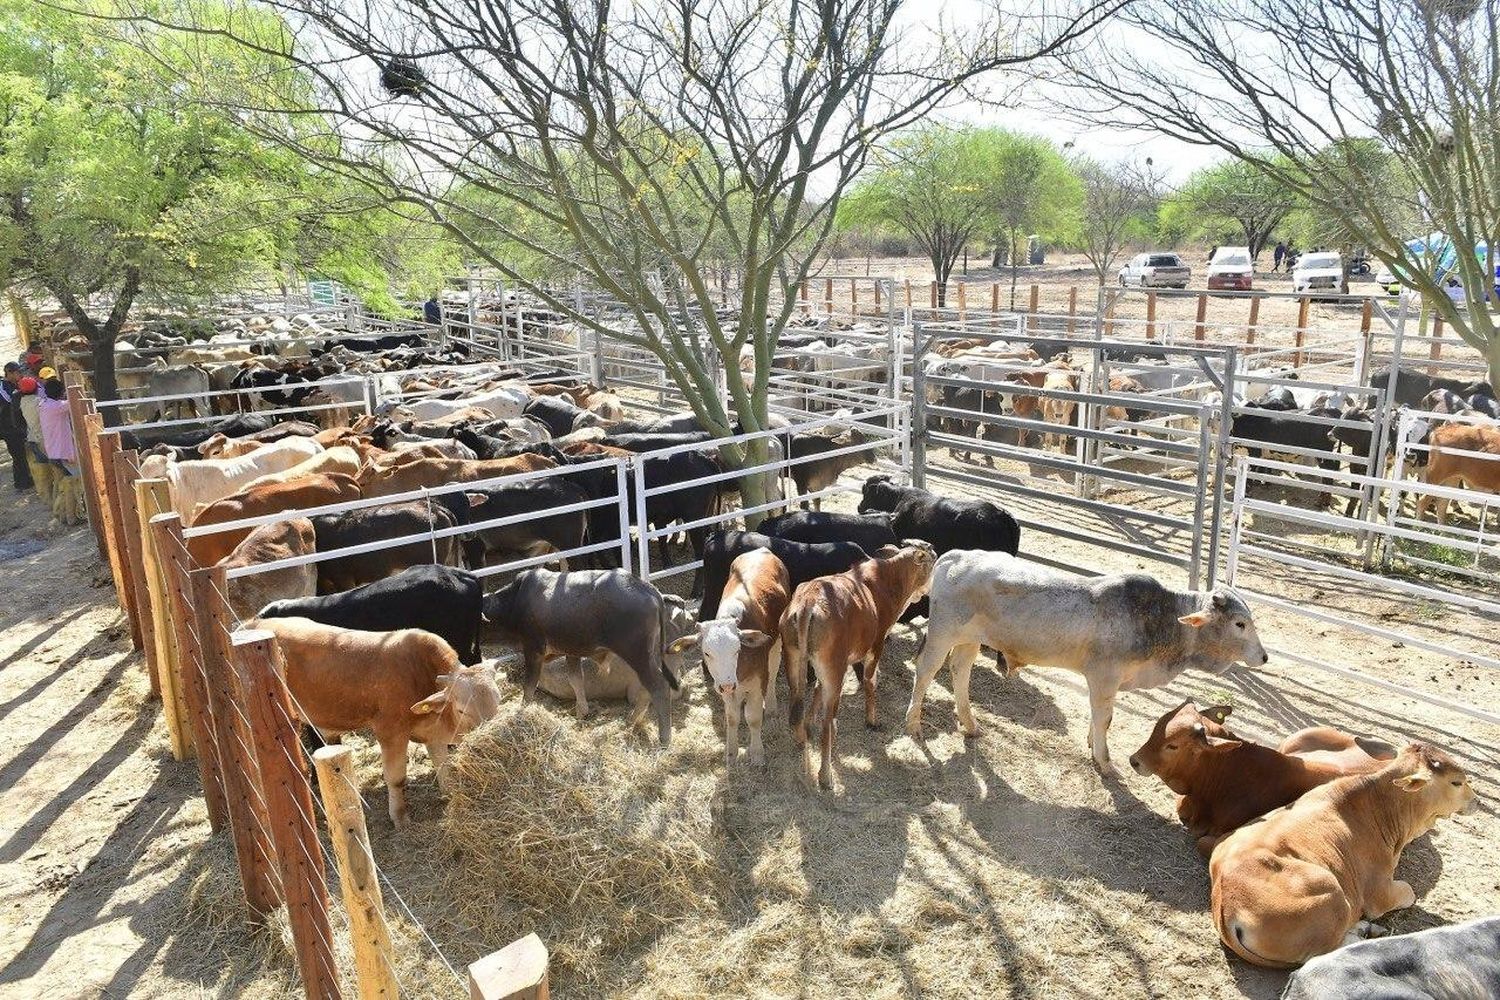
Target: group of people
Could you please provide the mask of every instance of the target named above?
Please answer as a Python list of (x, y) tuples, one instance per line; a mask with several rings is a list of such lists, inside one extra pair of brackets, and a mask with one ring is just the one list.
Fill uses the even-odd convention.
[(79, 460), (64, 385), (55, 369), (46, 363), (41, 354), (31, 349), (19, 360), (6, 363), (0, 389), (0, 430), (11, 459), (14, 490), (21, 495), (36, 491), (60, 524), (69, 525), (80, 523), (83, 515)]

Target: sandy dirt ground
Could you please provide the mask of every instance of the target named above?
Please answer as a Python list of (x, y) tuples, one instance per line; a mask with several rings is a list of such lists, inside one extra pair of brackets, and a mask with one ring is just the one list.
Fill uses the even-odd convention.
[[(1086, 753), (1087, 705), (1078, 677), (1051, 670), (998, 674), (983, 660), (972, 681), (981, 736), (967, 741), (957, 731), (945, 671), (927, 699), (922, 740), (900, 729), (920, 628), (894, 631), (880, 673), (880, 729), (868, 730), (847, 704), (838, 736), (838, 791), (819, 794), (779, 718), (767, 721), (764, 770), (741, 764), (726, 773), (717, 700), (690, 674), (665, 762), (718, 784), (715, 859), (725, 872), (722, 891), (707, 887), (701, 914), (602, 958), (597, 968), (555, 968), (558, 996), (700, 997), (1276, 997), (1284, 977), (1230, 959), (1211, 926), (1206, 869), (1175, 820), (1172, 794), (1153, 778), (1100, 779)], [(288, 997), (298, 995), (282, 932), (249, 930), (224, 840), (210, 838), (194, 766), (175, 762), (88, 530), (51, 529), (36, 501), (15, 503), (0, 484), (0, 997)], [(1398, 875), (1414, 885), (1418, 904), (1390, 917), (1398, 933), (1500, 912), (1500, 729), (1276, 659), (1257, 671), (1188, 675), (1166, 689), (1123, 694), (1109, 744), (1119, 762), (1141, 743), (1158, 715), (1185, 699), (1233, 703), (1233, 723), (1248, 735), (1274, 741), (1306, 724), (1332, 724), (1392, 741), (1428, 740), (1451, 751), (1473, 776), (1482, 808), (1476, 814), (1445, 822), (1406, 850)], [(473, 871), (441, 843), (442, 803), (423, 752), (412, 751), (412, 826), (393, 832), (384, 819), (385, 793), (369, 741), (355, 738), (374, 852), (389, 881), (444, 954), (458, 968), (510, 940), (480, 935), (453, 903), (453, 891), (491, 873)], [(1460, 662), (1268, 613), (1260, 619), (1267, 643), (1391, 677), (1453, 687), (1455, 696), (1494, 706), (1497, 679)], [(403, 988), (410, 996), (464, 994), (406, 918), (397, 918)], [(1099, 568), (1161, 570), (1133, 557), (1031, 533), (1022, 552)], [(547, 702), (567, 722), (648, 747), (642, 732), (627, 732), (622, 708), (603, 703), (591, 720), (571, 722), (571, 706)], [(1498, 641), (1372, 594), (1369, 598), (1413, 626), (1467, 630), (1466, 641)], [(538, 925), (535, 914), (507, 911), (484, 923), (517, 937)]]

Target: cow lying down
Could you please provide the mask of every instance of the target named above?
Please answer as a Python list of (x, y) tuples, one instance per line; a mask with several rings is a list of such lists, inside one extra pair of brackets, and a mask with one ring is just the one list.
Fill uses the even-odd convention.
[(1396, 756), (1396, 747), (1377, 740), (1353, 736), (1329, 727), (1310, 727), (1293, 734), (1275, 748), (1239, 738), (1222, 725), (1232, 709), (1228, 706), (1216, 706), (1200, 712), (1190, 701), (1162, 715), (1145, 744), (1129, 760), (1136, 773), (1159, 776), (1178, 795), (1177, 816), (1196, 839), (1198, 850), (1206, 859), (1223, 836), (1262, 815), (1290, 803), (1309, 790), (1345, 775), (1373, 773)]
[(1238, 593), (1224, 586), (1208, 592), (1171, 590), (1143, 573), (1080, 578), (1032, 564), (1002, 552), (955, 550), (940, 557), (934, 570), (930, 592), (931, 612), (928, 633), (918, 655), (914, 685), (906, 720), (908, 733), (919, 738), (921, 708), (927, 687), (944, 663), (951, 661), (958, 721), (967, 735), (977, 734), (968, 695), (970, 670), (982, 644), (1001, 652), (1010, 674), (1027, 665), (1059, 667), (1085, 675), (1091, 707), (1090, 748), (1101, 774), (1113, 775), (1105, 739), (1118, 691), (1165, 685), (1189, 667), (1221, 674), (1236, 662), (1259, 666), (1267, 662), (1250, 610)]

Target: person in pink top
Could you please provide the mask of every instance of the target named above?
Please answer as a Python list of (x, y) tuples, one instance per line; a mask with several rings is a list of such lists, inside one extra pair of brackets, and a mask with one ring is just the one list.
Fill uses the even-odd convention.
[(80, 469), (71, 420), (71, 413), (65, 398), (65, 388), (60, 379), (50, 378), (44, 384), (44, 391), (37, 400), (43, 440), (43, 448), (49, 460), (61, 466), (65, 476), (56, 484), (53, 508), (54, 517), (64, 525), (78, 524), (82, 518)]

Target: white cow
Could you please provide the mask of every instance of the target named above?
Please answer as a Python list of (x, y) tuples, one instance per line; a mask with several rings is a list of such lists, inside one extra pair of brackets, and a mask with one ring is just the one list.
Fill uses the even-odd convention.
[(210, 459), (176, 462), (161, 456), (150, 456), (141, 463), (141, 478), (166, 478), (170, 486), (173, 509), (189, 524), (197, 506), (227, 497), (261, 476), (286, 470), (323, 450), (315, 441), (304, 437), (289, 437), (263, 446), (248, 454), (230, 459)]

